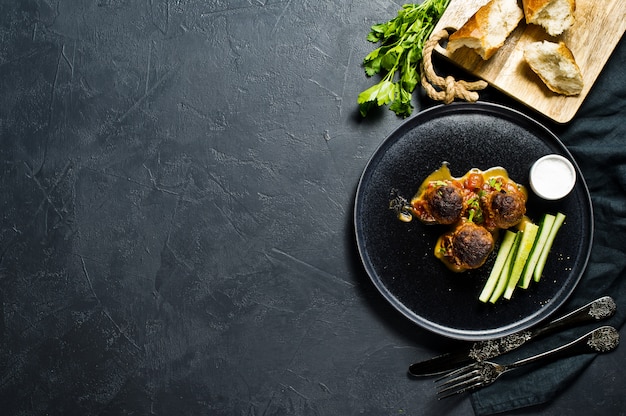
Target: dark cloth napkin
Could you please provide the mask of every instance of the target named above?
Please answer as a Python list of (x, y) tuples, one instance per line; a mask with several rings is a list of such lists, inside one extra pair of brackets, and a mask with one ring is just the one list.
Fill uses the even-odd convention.
[[(588, 266), (579, 284), (568, 301), (559, 312), (565, 313), (604, 295), (613, 296), (618, 306), (617, 315), (601, 323), (621, 328), (626, 318), (626, 70), (626, 45), (622, 39), (574, 119), (565, 125), (546, 125), (559, 136), (577, 161), (589, 188), (594, 212), (594, 242)], [(550, 401), (561, 392), (595, 360), (603, 358), (599, 355), (588, 354), (560, 360), (546, 365), (528, 366), (506, 374), (493, 385), (472, 393), (471, 398), (475, 414), (479, 416), (505, 412)], [(504, 364), (557, 346), (575, 339), (599, 325), (571, 329), (545, 339), (535, 341), (515, 352), (501, 357), (498, 361)]]

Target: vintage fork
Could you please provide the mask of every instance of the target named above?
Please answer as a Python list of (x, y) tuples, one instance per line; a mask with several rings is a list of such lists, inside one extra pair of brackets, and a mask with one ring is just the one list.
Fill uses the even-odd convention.
[(604, 353), (613, 350), (619, 343), (619, 332), (612, 326), (602, 326), (569, 343), (556, 348), (515, 362), (507, 365), (502, 365), (487, 361), (482, 361), (474, 363), (448, 373), (435, 381), (437, 388), (437, 397), (440, 399), (486, 386), (494, 382), (504, 373), (524, 365), (547, 359), (553, 360), (557, 358), (588, 353)]

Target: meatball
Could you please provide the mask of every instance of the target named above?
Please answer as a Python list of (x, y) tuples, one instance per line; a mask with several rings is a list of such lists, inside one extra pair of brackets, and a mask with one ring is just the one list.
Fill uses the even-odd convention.
[(429, 186), (419, 198), (413, 202), (413, 206), (420, 219), (427, 223), (432, 223), (449, 225), (455, 223), (461, 218), (461, 214), (463, 210), (463, 194), (461, 189), (449, 184)]
[(486, 225), (491, 229), (501, 228), (506, 229), (518, 224), (523, 218), (526, 212), (525, 204), (526, 200), (524, 194), (518, 191), (512, 192), (493, 192), (487, 196), (485, 206), (483, 210), (486, 214)]
[(494, 242), (493, 235), (487, 229), (472, 222), (463, 222), (453, 230), (449, 236), (448, 242), (449, 246), (447, 247), (448, 259), (452, 265), (460, 270), (474, 269), (483, 265), (494, 247)]
[(459, 219), (463, 206), (463, 197), (460, 189), (452, 186), (441, 186), (434, 192), (429, 202), (431, 214), (436, 218), (439, 223), (444, 224), (451, 224), (455, 222)]

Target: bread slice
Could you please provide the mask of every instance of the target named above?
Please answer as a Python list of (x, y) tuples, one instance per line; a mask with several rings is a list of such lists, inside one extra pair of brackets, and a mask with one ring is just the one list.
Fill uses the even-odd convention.
[(576, 6), (575, 0), (522, 0), (523, 7), (526, 23), (538, 25), (543, 27), (550, 36), (558, 36), (573, 25), (575, 19), (574, 14)]
[(568, 47), (562, 42), (557, 42), (543, 41), (529, 43), (524, 49), (524, 58), (532, 70), (537, 74), (550, 90), (557, 93), (570, 96), (579, 94), (584, 86), (582, 75), (572, 53)]
[(447, 47), (448, 52), (453, 52), (458, 49), (465, 46), (474, 50), (480, 55), (483, 60), (488, 60), (504, 43), (506, 39), (524, 17), (522, 9), (519, 6), (517, 0), (490, 0), (468, 19), (468, 21), (449, 37)]

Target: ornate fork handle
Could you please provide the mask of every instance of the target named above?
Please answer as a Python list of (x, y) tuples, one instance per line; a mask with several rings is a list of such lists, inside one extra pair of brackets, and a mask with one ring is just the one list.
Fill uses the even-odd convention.
[(600, 320), (613, 316), (617, 308), (615, 302), (610, 296), (604, 296), (589, 303), (557, 319), (542, 327), (519, 332), (500, 338), (491, 340), (475, 342), (472, 346), (469, 356), (477, 361), (483, 361), (509, 352), (519, 347), (532, 339), (536, 339), (556, 332), (562, 329)]
[(438, 388), (438, 398), (442, 398), (486, 386), (492, 383), (504, 373), (524, 365), (547, 359), (553, 360), (567, 356), (589, 353), (603, 353), (613, 350), (619, 343), (619, 332), (611, 326), (602, 326), (571, 342), (551, 350), (520, 360), (508, 365), (502, 365), (488, 361), (478, 362), (451, 372), (437, 380)]
[(603, 353), (608, 352), (616, 348), (619, 343), (619, 333), (614, 327), (608, 326), (602, 326), (571, 342), (556, 348), (515, 362), (504, 367), (508, 370), (549, 358), (554, 359), (566, 357), (574, 355), (589, 353)]

